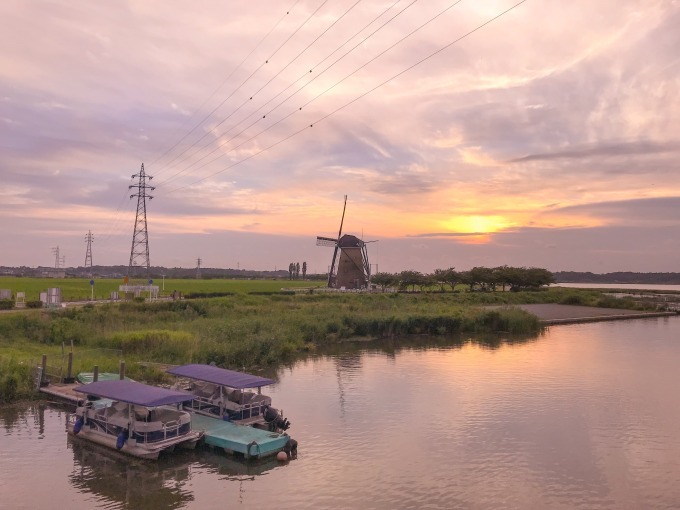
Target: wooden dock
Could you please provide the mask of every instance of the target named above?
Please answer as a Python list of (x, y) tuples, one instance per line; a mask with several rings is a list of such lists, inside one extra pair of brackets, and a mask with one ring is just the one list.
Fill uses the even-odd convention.
[(74, 388), (81, 385), (79, 382), (70, 384), (62, 383), (51, 383), (45, 386), (40, 386), (39, 391), (45, 395), (62, 403), (66, 403), (76, 405), (78, 401), (84, 398), (84, 394), (75, 392)]

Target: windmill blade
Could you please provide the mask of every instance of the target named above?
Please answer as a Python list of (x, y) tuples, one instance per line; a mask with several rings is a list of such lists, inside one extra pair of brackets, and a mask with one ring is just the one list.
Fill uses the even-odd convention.
[(337, 244), (336, 244), (329, 273), (328, 282), (328, 286), (330, 287), (332, 282), (332, 278), (334, 273), (335, 263), (339, 247)]
[(363, 266), (363, 271), (366, 278), (366, 279), (370, 281), (371, 275), (370, 266), (366, 244), (367, 243), (363, 243), (361, 247), (362, 255)]
[(331, 247), (337, 245), (337, 240), (332, 238), (317, 236), (316, 245), (319, 246), (327, 246)]
[(343, 211), (341, 221), (338, 236), (338, 241), (339, 241), (341, 237), (345, 214), (346, 208), (347, 199), (347, 195), (344, 196), (344, 200)]

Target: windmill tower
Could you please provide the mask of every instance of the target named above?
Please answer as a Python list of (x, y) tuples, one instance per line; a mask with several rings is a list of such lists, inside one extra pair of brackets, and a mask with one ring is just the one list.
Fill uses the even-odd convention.
[[(342, 236), (342, 230), (346, 207), (347, 198), (345, 194), (342, 217), (337, 239), (327, 237), (317, 236), (316, 246), (325, 246), (334, 247), (334, 251), (328, 277), (328, 287), (334, 288), (357, 289), (366, 287), (370, 278), (370, 266), (367, 253), (366, 242), (352, 235), (346, 234)], [(338, 252), (341, 253), (338, 260)]]

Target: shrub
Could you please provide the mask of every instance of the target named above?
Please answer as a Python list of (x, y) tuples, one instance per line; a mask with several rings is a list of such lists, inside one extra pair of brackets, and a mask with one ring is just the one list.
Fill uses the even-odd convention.
[(35, 309), (44, 307), (42, 301), (37, 300), (35, 301), (27, 301), (26, 303), (26, 307), (29, 308)]
[(8, 310), (13, 308), (14, 304), (12, 300), (8, 299), (2, 299), (4, 300), (0, 300), (0, 310)]
[(13, 360), (4, 360), (0, 359), (0, 402), (4, 402), (8, 403), (18, 399), (27, 397), (33, 393), (33, 382), (30, 367), (27, 365), (18, 363)]
[(579, 294), (572, 294), (564, 296), (561, 300), (559, 304), (570, 305), (583, 305), (584, 303), (583, 297)]

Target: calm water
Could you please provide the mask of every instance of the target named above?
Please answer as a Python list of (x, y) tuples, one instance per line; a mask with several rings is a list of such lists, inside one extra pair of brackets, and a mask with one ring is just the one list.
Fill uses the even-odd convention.
[(0, 508), (160, 508), (355, 509), (501, 509), (641, 509), (680, 508), (680, 317), (552, 327), (540, 337), (524, 341), (483, 346), (469, 341), (453, 345), (416, 346), (413, 340), (380, 345), (348, 344), (336, 353), (301, 361), (276, 373), (279, 382), (269, 393), (293, 423), (290, 434), (300, 442), (299, 458), (284, 466), (273, 462), (251, 465), (208, 451), (185, 452), (152, 464), (120, 457), (68, 437), (64, 430), (66, 412), (50, 406), (0, 410)]

